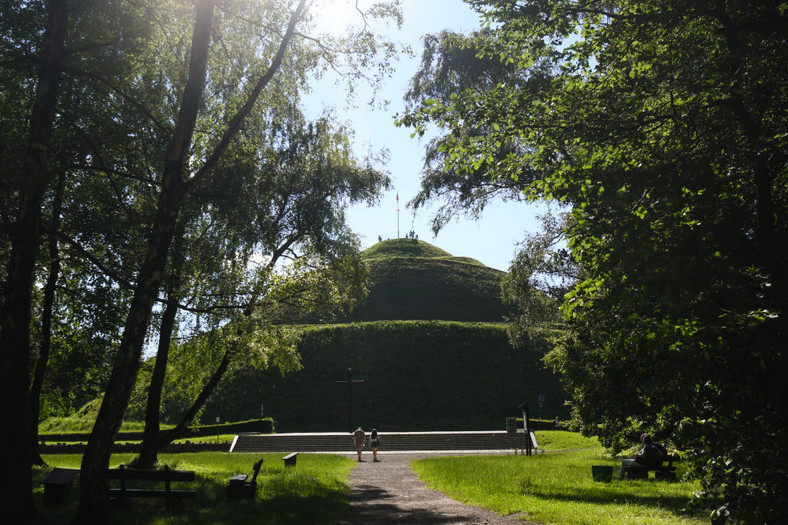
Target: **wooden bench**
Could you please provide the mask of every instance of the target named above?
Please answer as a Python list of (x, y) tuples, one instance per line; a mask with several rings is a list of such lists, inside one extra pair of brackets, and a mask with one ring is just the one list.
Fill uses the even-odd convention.
[(282, 459), (286, 467), (294, 466), (296, 465), (297, 457), (299, 453), (298, 452), (294, 452), (282, 457)]
[[(186, 471), (172, 470), (166, 465), (163, 470), (128, 469), (121, 465), (118, 469), (108, 469), (107, 478), (111, 480), (119, 480), (121, 487), (110, 487), (109, 492), (111, 497), (125, 503), (131, 498), (155, 498), (166, 499), (167, 510), (173, 510), (175, 501), (193, 497), (197, 494), (195, 490), (173, 490), (170, 485), (175, 482), (192, 482), (196, 479), (194, 471)], [(164, 483), (164, 489), (138, 488), (127, 487), (127, 481), (151, 481)]]
[(79, 473), (79, 470), (72, 469), (54, 468), (46, 477), (43, 482), (44, 486), (44, 490), (43, 505), (46, 507), (67, 506), (70, 493), (74, 480)]
[(253, 471), (253, 477), (249, 482), (248, 475), (243, 474), (235, 475), (231, 478), (226, 488), (226, 495), (228, 499), (237, 499), (244, 498), (253, 499), (256, 495), (256, 481), (263, 462), (262, 458), (254, 464)]
[[(679, 457), (675, 455), (668, 455), (663, 458), (663, 462), (659, 464), (640, 466), (631, 466), (625, 469), (627, 479), (649, 479), (649, 472), (655, 472), (654, 480), (676, 481), (676, 467), (672, 465), (674, 461), (678, 461)], [(667, 464), (663, 463), (667, 460)]]

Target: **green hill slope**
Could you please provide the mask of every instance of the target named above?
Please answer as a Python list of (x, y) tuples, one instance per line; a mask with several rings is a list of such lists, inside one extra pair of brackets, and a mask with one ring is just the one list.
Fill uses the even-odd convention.
[(367, 301), (348, 318), (352, 321), (402, 320), (446, 320), (480, 322), (501, 322), (508, 309), (500, 300), (500, 282), (505, 273), (488, 267), (473, 259), (454, 256), (426, 242), (407, 239), (396, 239), (381, 242), (361, 253), (369, 266), (371, 283)]
[(506, 416), (518, 416), (518, 404), (528, 400), (535, 409), (537, 396), (541, 393), (547, 398), (541, 415), (567, 417), (563, 390), (553, 374), (539, 362), (546, 348), (541, 345), (522, 350), (510, 347), (504, 325), (417, 321), (397, 321), (309, 327), (299, 348), (304, 366), (302, 370), (282, 377), (277, 370), (259, 371), (246, 369), (225, 381), (204, 412), (208, 420), (220, 414), (225, 418), (242, 420), (259, 415), (259, 405), (264, 403), (266, 416), (275, 418), (277, 431), (347, 431), (347, 387), (335, 382), (347, 379), (347, 369), (352, 368), (353, 379), (365, 380), (353, 390), (353, 424), (370, 428), (383, 424), (400, 426), (403, 431), (426, 430), (476, 430), (503, 429)]

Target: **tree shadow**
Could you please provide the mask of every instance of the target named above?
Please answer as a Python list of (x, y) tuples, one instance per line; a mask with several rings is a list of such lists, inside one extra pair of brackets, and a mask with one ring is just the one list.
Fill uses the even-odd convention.
[[(334, 524), (347, 515), (350, 509), (347, 498), (347, 486), (340, 483), (328, 485), (311, 482), (307, 478), (302, 484), (309, 484), (308, 495), (302, 497), (285, 494), (284, 489), (265, 492), (266, 477), (258, 480), (258, 490), (254, 499), (228, 499), (224, 492), (229, 479), (206, 478), (198, 475), (193, 487), (197, 492), (196, 497), (182, 501), (172, 511), (168, 511), (164, 499), (133, 499), (122, 505), (112, 504), (111, 509), (112, 523), (117, 525), (154, 523), (163, 522), (169, 525), (191, 525), (197, 523), (209, 523)], [(39, 486), (43, 475), (37, 475), (34, 499), (38, 511), (30, 525), (61, 525), (70, 524), (77, 510), (79, 497), (79, 480), (75, 481), (67, 506), (50, 508), (43, 507), (43, 487)], [(177, 484), (172, 488), (187, 488)]]
[(686, 496), (675, 496), (660, 494), (650, 494), (645, 492), (648, 488), (647, 483), (640, 487), (644, 492), (641, 494), (633, 493), (631, 489), (617, 491), (614, 487), (606, 486), (602, 489), (594, 487), (576, 487), (569, 491), (562, 493), (558, 493), (536, 487), (530, 487), (524, 492), (530, 496), (546, 501), (553, 501), (585, 503), (601, 506), (625, 505), (646, 508), (660, 509), (670, 512), (678, 517), (704, 517), (708, 514), (705, 510), (691, 505), (691, 500)]
[(378, 523), (391, 524), (435, 524), (458, 523), (471, 523), (476, 521), (472, 518), (454, 515), (448, 516), (436, 510), (423, 507), (408, 508), (398, 504), (398, 500), (394, 494), (378, 486), (370, 485), (362, 485), (354, 488), (350, 496), (350, 502), (351, 506), (342, 523), (353, 525), (358, 524)]

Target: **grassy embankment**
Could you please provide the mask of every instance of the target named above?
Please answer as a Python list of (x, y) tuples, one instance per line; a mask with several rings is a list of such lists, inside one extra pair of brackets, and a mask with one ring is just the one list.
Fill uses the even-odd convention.
[[(70, 439), (65, 441), (72, 444), (82, 444), (86, 443), (95, 421), (95, 413), (89, 414), (82, 413), (69, 417), (58, 417), (48, 418), (39, 424), (39, 440), (52, 443), (60, 440), (50, 438), (51, 436), (63, 433), (68, 434), (84, 434), (84, 439)], [(223, 434), (217, 435), (191, 436), (176, 440), (173, 443), (191, 442), (196, 443), (231, 443), (236, 434)], [(144, 422), (132, 421), (123, 421), (120, 431), (119, 438), (115, 440), (117, 444), (134, 443), (140, 443), (140, 440), (133, 440), (123, 439), (123, 432), (134, 432), (141, 433), (144, 429)], [(160, 427), (162, 432), (171, 429), (174, 425), (162, 423)], [(98, 407), (98, 403), (93, 403), (92, 406)]]

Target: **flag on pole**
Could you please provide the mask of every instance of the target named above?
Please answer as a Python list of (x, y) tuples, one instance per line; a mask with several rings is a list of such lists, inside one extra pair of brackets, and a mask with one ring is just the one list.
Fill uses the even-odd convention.
[(399, 202), (398, 191), (396, 195), (397, 211), (400, 211), (399, 206)]

